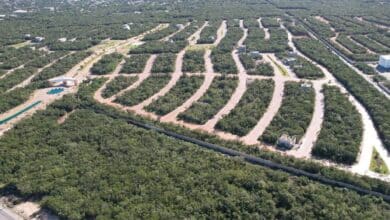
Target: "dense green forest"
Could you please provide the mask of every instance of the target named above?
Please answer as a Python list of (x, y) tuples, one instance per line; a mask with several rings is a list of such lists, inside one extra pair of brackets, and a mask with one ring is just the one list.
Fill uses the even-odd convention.
[[(289, 216), (334, 219), (342, 217), (349, 218), (389, 218), (389, 205), (380, 200), (358, 194), (354, 192), (325, 186), (302, 177), (293, 177), (281, 172), (247, 164), (238, 159), (223, 157), (188, 143), (180, 142), (159, 134), (141, 129), (104, 114), (93, 112), (100, 108), (90, 102), (86, 95), (102, 84), (98, 81), (87, 87), (83, 87), (77, 96), (69, 96), (21, 123), (4, 137), (0, 143), (0, 150), (5, 157), (0, 168), (0, 176), (4, 184), (11, 183), (21, 195), (30, 196), (35, 195), (41, 198), (43, 206), (49, 208), (61, 217), (72, 219), (98, 218), (109, 219), (194, 217), (236, 218), (243, 216), (250, 218), (285, 218)], [(76, 109), (61, 126), (56, 122), (59, 116)], [(12, 142), (13, 148), (8, 147)]]
[[(181, 105), (199, 89), (205, 76), (190, 76), (186, 73), (205, 73), (204, 57), (205, 49), (212, 49), (211, 59), (215, 72), (225, 74), (238, 73), (231, 53), (244, 32), (239, 26), (242, 19), (249, 35), (244, 43), (247, 51), (240, 54), (240, 59), (248, 74), (247, 89), (236, 107), (218, 122), (215, 129), (242, 136), (248, 133), (260, 119), (272, 98), (274, 71), (271, 64), (250, 52), (273, 53), (283, 60), (291, 50), (285, 28), (290, 32), (299, 51), (326, 68), (367, 110), (386, 148), (390, 151), (390, 104), (388, 99), (366, 80), (389, 87), (390, 82), (373, 68), (381, 54), (390, 54), (390, 5), (384, 0), (331, 0), (327, 1), (301, 0), (196, 0), (134, 1), (108, 0), (102, 1), (19, 0), (15, 1), (0, 1), (0, 114), (26, 102), (39, 89), (48, 87), (47, 80), (64, 74), (93, 53), (95, 45), (123, 40), (138, 41), (135, 37), (162, 24), (169, 27), (145, 35), (140, 42), (129, 46), (129, 54), (125, 56), (115, 53), (107, 55), (94, 64), (91, 72), (97, 75), (109, 74), (123, 61), (122, 73), (108, 82), (101, 96), (108, 98), (133, 84), (139, 78), (133, 73), (141, 73), (152, 54), (157, 55), (152, 72), (139, 86), (120, 95), (114, 102), (133, 107), (160, 91), (171, 79), (177, 54), (189, 44), (187, 40), (208, 20), (209, 24), (200, 34), (199, 43), (185, 53), (182, 70), (184, 74), (167, 94), (155, 100), (144, 109), (162, 116)], [(244, 145), (240, 142), (219, 139), (216, 135), (156, 121), (98, 103), (93, 98), (93, 94), (108, 78), (93, 76), (79, 82), (77, 93), (68, 95), (17, 123), (0, 138), (0, 195), (15, 195), (25, 200), (33, 200), (63, 219), (390, 219), (390, 204), (377, 197), (367, 196), (348, 189), (334, 187), (302, 177), (246, 163), (242, 158), (233, 158), (129, 124), (128, 119), (146, 122), (171, 131), (333, 179), (390, 195), (390, 184), (332, 166), (324, 166), (316, 160), (303, 160), (281, 153)], [(354, 164), (359, 153), (363, 130), (361, 116), (345, 95), (337, 87), (324, 86), (325, 110), (323, 125), (313, 149), (313, 159), (322, 159), (337, 163), (341, 166)], [(300, 139), (305, 132), (313, 114), (314, 90), (295, 82), (287, 82), (284, 89), (284, 98), (278, 113), (259, 140), (273, 145), (283, 132)], [(237, 87), (238, 77), (217, 76), (205, 94), (187, 110), (179, 115), (177, 119), (196, 124), (205, 124), (226, 104)], [(320, 79), (324, 76), (318, 67), (298, 55), (296, 60), (290, 67), (297, 77), (307, 81)], [(327, 42), (350, 59), (352, 64), (367, 75), (363, 78), (325, 47)], [(217, 46), (211, 45), (217, 37), (217, 30), (225, 19), (227, 23), (227, 34)], [(180, 29), (178, 24), (189, 25), (165, 41), (161, 39)], [(270, 32), (270, 39), (266, 39), (257, 19)], [(315, 40), (308, 30), (316, 32), (326, 43)], [(32, 81), (28, 86), (14, 87), (32, 77)], [(269, 76), (267, 80), (258, 80), (254, 75)], [(69, 116), (64, 123), (57, 121), (65, 115)]]

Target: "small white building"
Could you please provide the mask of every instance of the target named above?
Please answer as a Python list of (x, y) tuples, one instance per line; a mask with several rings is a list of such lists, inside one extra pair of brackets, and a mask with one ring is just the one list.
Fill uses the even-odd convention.
[(29, 12), (27, 10), (17, 9), (19, 10), (16, 10), (12, 13), (19, 14), (24, 14)]
[(179, 30), (184, 28), (184, 25), (182, 24), (177, 24), (175, 25), (176, 29), (180, 29)]
[(289, 150), (293, 148), (296, 143), (296, 137), (292, 137), (286, 134), (282, 134), (282, 136), (278, 138), (277, 142), (277, 146), (282, 149)]
[(250, 54), (251, 57), (255, 59), (259, 58), (260, 56), (261, 58), (261, 53), (258, 51), (251, 51)]
[(51, 86), (60, 86), (71, 87), (77, 85), (77, 80), (75, 78), (64, 76), (58, 76), (60, 77), (53, 78), (48, 80)]
[(131, 30), (130, 26), (128, 25), (130, 24), (124, 24), (123, 23), (122, 28), (126, 30)]
[(66, 42), (67, 40), (67, 38), (63, 37), (64, 38), (59, 38), (58, 41), (62, 43)]
[(31, 36), (32, 38), (31, 34), (25, 34), (24, 36), (25, 40), (31, 40)]
[(45, 40), (45, 38), (43, 37), (38, 37), (40, 36), (36, 37), (33, 39), (34, 44), (35, 43), (39, 43)]
[(241, 53), (246, 53), (246, 45), (242, 45), (238, 47), (238, 52)]
[(388, 69), (390, 68), (390, 55), (381, 55), (379, 61), (379, 66), (383, 68)]

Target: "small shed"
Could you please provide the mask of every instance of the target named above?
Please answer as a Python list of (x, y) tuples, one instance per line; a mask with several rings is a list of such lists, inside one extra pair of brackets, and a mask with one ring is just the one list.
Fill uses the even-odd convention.
[(60, 85), (67, 87), (71, 87), (77, 85), (77, 80), (74, 78), (65, 76), (62, 76), (54, 78), (48, 80), (51, 86), (62, 86)]
[(25, 34), (24, 37), (25, 40), (31, 40), (31, 36), (32, 38), (31, 34)]
[(379, 61), (379, 65), (381, 68), (390, 69), (390, 55), (381, 55)]
[(179, 30), (184, 28), (184, 25), (182, 24), (177, 24), (175, 25), (176, 29), (180, 29)]
[(292, 137), (286, 134), (284, 134), (280, 137), (279, 138), (277, 142), (277, 147), (280, 147), (278, 148), (289, 150), (293, 148), (296, 143), (296, 137)]
[(296, 59), (295, 57), (288, 57), (284, 59), (283, 58), (283, 63), (287, 65), (293, 65), (295, 63)]
[(241, 53), (246, 53), (246, 45), (242, 45), (238, 47), (238, 52)]
[(38, 36), (36, 37), (32, 40), (34, 43), (39, 43), (44, 41), (46, 39), (43, 37)]
[(122, 28), (126, 30), (130, 30), (131, 29), (129, 25), (130, 24), (124, 24), (123, 23)]
[(250, 54), (251, 57), (255, 59), (259, 58), (260, 56), (261, 58), (261, 53), (258, 51), (251, 51)]

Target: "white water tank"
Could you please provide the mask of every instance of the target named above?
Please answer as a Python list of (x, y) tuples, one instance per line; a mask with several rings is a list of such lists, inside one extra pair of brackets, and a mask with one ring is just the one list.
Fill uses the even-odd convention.
[(390, 55), (381, 55), (379, 61), (379, 66), (380, 66), (387, 69), (388, 68), (390, 68)]

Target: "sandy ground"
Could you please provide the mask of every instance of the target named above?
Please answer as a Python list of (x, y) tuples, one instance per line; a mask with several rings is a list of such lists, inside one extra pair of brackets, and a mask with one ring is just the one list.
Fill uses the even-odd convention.
[(259, 18), (258, 21), (260, 29), (262, 29), (264, 31), (265, 35), (264, 39), (267, 40), (271, 39), (270, 38), (270, 34), (268, 28), (264, 28), (264, 26), (263, 26), (261, 21), (262, 19), (263, 18)]

